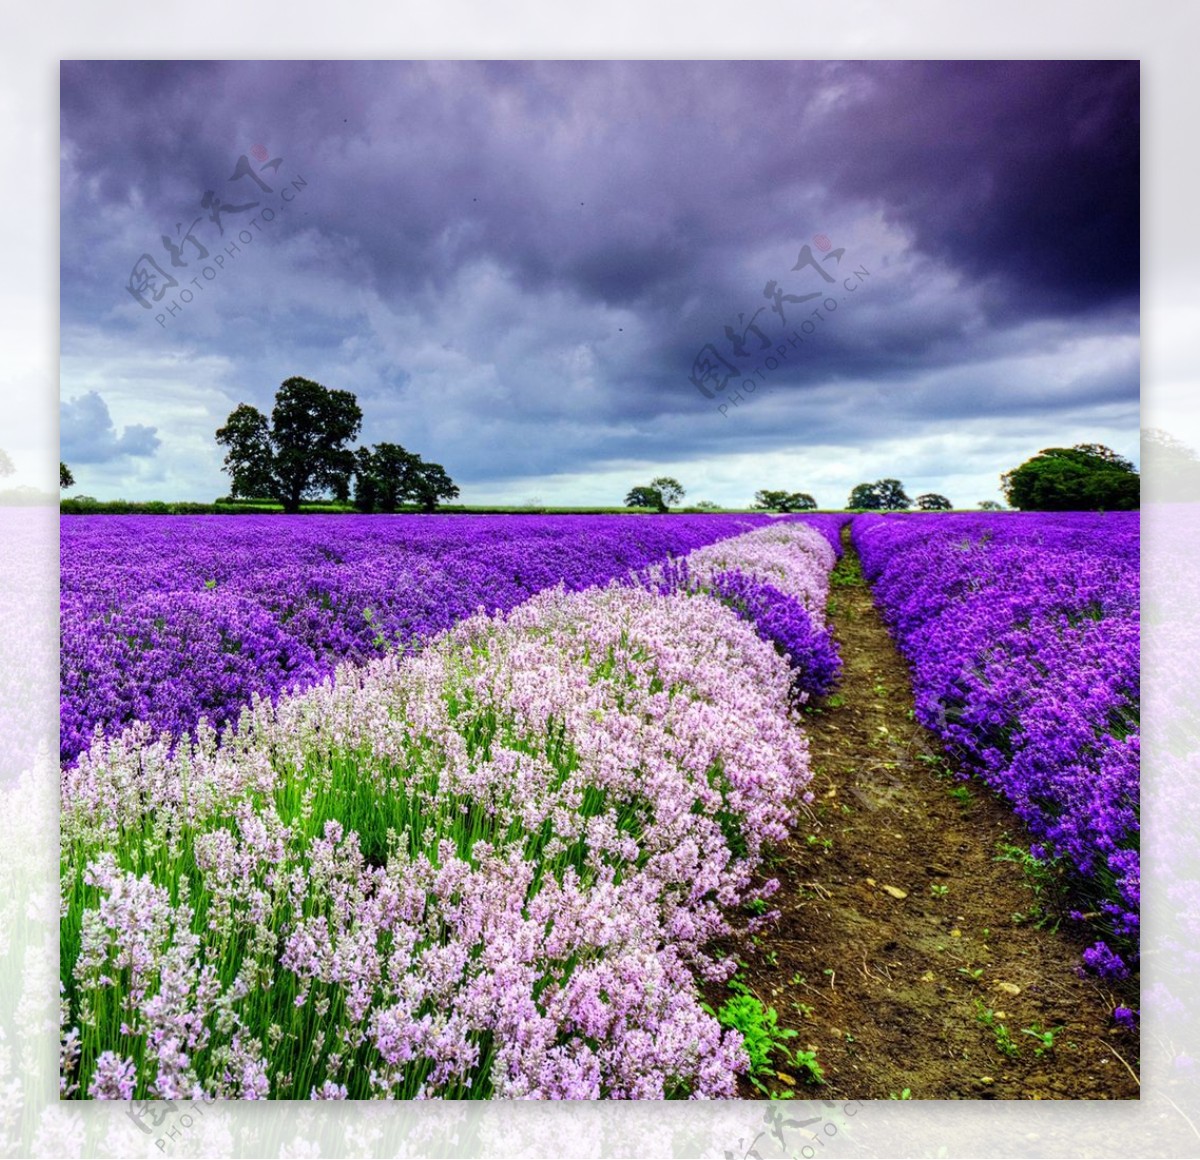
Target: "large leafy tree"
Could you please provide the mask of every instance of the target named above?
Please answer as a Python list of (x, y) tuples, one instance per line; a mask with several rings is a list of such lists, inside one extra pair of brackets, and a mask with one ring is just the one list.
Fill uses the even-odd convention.
[(396, 444), (384, 442), (375, 445), (373, 449), (361, 448), (356, 452), (355, 475), (355, 504), (360, 511), (394, 513), (407, 496), (414, 482), (414, 470), (419, 457)]
[(926, 493), (917, 497), (915, 502), (919, 510), (926, 511), (947, 511), (952, 510), (954, 504), (946, 497), (937, 493)]
[(763, 489), (755, 493), (753, 508), (759, 510), (775, 511), (784, 513), (815, 510), (818, 506), (815, 500), (809, 493), (789, 492), (782, 490), (771, 490)]
[(240, 404), (229, 416), (224, 427), (217, 429), (216, 440), (228, 448), (223, 469), (232, 476), (231, 496), (235, 498), (266, 498), (276, 495), (274, 468), (274, 450), (272, 445), (270, 421), (256, 408), (247, 404)]
[(1140, 477), (1131, 462), (1103, 445), (1087, 443), (1068, 448), (1047, 448), (1001, 477), (1001, 487), (1010, 506), (1025, 511), (1129, 510), (1138, 508), (1140, 503)]
[(456, 498), (459, 494), (459, 489), (453, 482), (441, 464), (425, 462), (418, 457), (415, 480), (411, 496), (421, 506), (421, 510), (428, 513), (434, 511), (440, 501)]
[(250, 404), (239, 404), (216, 434), (217, 440), (228, 448), (224, 467), (231, 477), (234, 497), (269, 496), (281, 503), (286, 513), (299, 512), (301, 502), (331, 492), (339, 499), (349, 494), (349, 480), (356, 467), (355, 453), (347, 447), (361, 428), (362, 414), (353, 393), (330, 389), (305, 378), (291, 377), (280, 386), (270, 420)]
[(362, 414), (354, 395), (346, 391), (330, 390), (310, 380), (294, 377), (285, 381), (277, 394), (272, 416), (271, 440), (274, 451), (274, 472), (279, 485), (279, 498), (286, 511), (298, 512), (301, 499), (331, 491), (344, 497), (354, 465), (354, 455), (347, 445), (356, 437), (361, 426)]
[(66, 489), (74, 486), (75, 482), (73, 475), (68, 466), (62, 461), (60, 461), (60, 489)]
[(650, 481), (650, 487), (658, 491), (661, 497), (664, 508), (668, 508), (679, 503), (686, 493), (682, 485), (675, 479), (671, 477), (658, 477)]
[(647, 485), (642, 485), (632, 488), (625, 498), (625, 505), (629, 507), (650, 507), (661, 513), (666, 513), (671, 505), (679, 503), (686, 493), (682, 485), (672, 477), (656, 477)]
[(667, 510), (660, 492), (655, 489), (646, 485), (632, 487), (626, 496), (624, 502), (627, 507), (636, 508), (652, 508), (662, 513)]
[(913, 502), (906, 494), (900, 481), (888, 477), (871, 483), (861, 483), (853, 489), (847, 502), (847, 508), (871, 511), (896, 511), (907, 510)]
[(1194, 502), (1200, 498), (1200, 460), (1192, 448), (1162, 429), (1152, 428), (1142, 430), (1141, 460), (1145, 481), (1152, 488), (1151, 498), (1156, 501), (1183, 501)]
[(398, 444), (377, 443), (373, 449), (361, 448), (356, 453), (355, 476), (355, 504), (361, 511), (395, 513), (401, 504), (416, 503), (426, 512), (435, 511), (439, 500), (456, 498), (460, 491), (440, 464), (426, 462), (418, 455), (408, 451)]

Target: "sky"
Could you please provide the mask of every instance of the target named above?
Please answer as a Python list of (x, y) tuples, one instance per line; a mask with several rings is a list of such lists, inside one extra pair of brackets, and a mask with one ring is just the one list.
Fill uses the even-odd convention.
[(842, 507), (855, 483), (899, 477), (911, 496), (935, 490), (962, 508), (1001, 498), (999, 476), (1045, 447), (1097, 441), (1139, 461), (1139, 68), (1136, 61), (136, 62), (64, 62), (61, 71), (60, 444), (81, 493), (104, 498), (210, 500), (230, 490), (214, 432), (242, 401), (269, 413), (278, 386), (294, 374), (355, 394), (364, 414), (360, 443), (396, 442), (446, 467), (467, 503), (620, 504), (629, 488), (666, 473), (683, 483), (689, 500), (745, 507), (759, 488), (809, 491), (823, 507)]

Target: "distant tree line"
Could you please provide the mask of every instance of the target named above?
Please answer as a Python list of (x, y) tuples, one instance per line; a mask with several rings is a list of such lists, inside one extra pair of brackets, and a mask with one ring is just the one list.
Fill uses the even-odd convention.
[(752, 506), (754, 509), (787, 513), (816, 510), (818, 505), (815, 499), (808, 493), (764, 489), (756, 492)]
[[(1001, 490), (1012, 509), (1032, 511), (1130, 510), (1140, 504), (1140, 476), (1132, 463), (1109, 448), (1092, 442), (1067, 448), (1048, 448), (1000, 477)], [(954, 503), (941, 493), (928, 492), (911, 499), (900, 480), (891, 477), (855, 485), (847, 500), (846, 511), (897, 512), (915, 509), (926, 512), (952, 511)], [(1149, 431), (1146, 442), (1164, 477), (1168, 475), (1178, 498), (1200, 498), (1200, 457), (1165, 432)], [(634, 487), (625, 498), (626, 505), (666, 512), (686, 494), (677, 480), (661, 476), (648, 484)], [(780, 513), (814, 511), (820, 506), (810, 493), (763, 488), (755, 493), (752, 509)], [(1004, 511), (1004, 505), (990, 499), (978, 502), (979, 510)], [(719, 510), (718, 505), (702, 502), (686, 510)]]
[[(353, 504), (359, 511), (391, 513), (411, 504), (432, 513), (441, 501), (456, 498), (460, 491), (443, 467), (391, 441), (353, 449), (349, 445), (361, 428), (362, 412), (353, 393), (328, 389), (305, 378), (291, 377), (280, 386), (270, 418), (249, 404), (238, 405), (215, 435), (227, 449), (223, 468), (232, 478), (231, 500), (270, 499), (290, 513), (299, 512), (301, 503), (331, 495), (335, 503), (348, 504), (353, 480)], [(1010, 507), (1024, 511), (1130, 510), (1140, 507), (1141, 477), (1132, 462), (1100, 443), (1081, 443), (1069, 448), (1047, 448), (1000, 477), (1001, 489)], [(1143, 446), (1165, 499), (1200, 500), (1200, 456), (1163, 430), (1144, 431)], [(938, 493), (924, 493), (911, 500), (899, 479), (885, 478), (856, 485), (847, 499), (846, 510), (889, 512), (954, 510), (950, 499)], [(686, 496), (685, 488), (674, 477), (659, 476), (628, 491), (624, 506), (666, 513)], [(790, 513), (817, 510), (817, 501), (807, 492), (761, 489), (755, 493), (752, 510)], [(60, 460), (60, 489), (71, 488), (76, 483), (68, 465)], [(720, 505), (701, 500), (686, 511), (720, 511)], [(11, 459), (0, 449), (0, 476), (13, 473)], [(978, 502), (981, 511), (1005, 510), (991, 499)]]
[(361, 429), (362, 412), (353, 393), (329, 389), (306, 378), (292, 377), (282, 383), (269, 418), (252, 405), (239, 404), (215, 436), (227, 449), (223, 468), (232, 479), (231, 497), (235, 499), (269, 498), (281, 504), (286, 513), (298, 513), (302, 502), (331, 495), (336, 502), (348, 503), (353, 479), (355, 507), (364, 512), (395, 512), (401, 505), (414, 504), (431, 513), (440, 501), (456, 498), (460, 491), (440, 464), (426, 462), (419, 455), (391, 442), (353, 449), (349, 446)]

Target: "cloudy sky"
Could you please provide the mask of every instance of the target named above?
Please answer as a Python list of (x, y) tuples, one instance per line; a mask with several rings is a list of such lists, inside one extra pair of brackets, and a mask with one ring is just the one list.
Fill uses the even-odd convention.
[(999, 497), (997, 476), (1045, 446), (1100, 441), (1138, 460), (1139, 72), (1136, 62), (756, 62), (64, 63), (61, 96), (61, 444), (81, 491), (101, 498), (209, 500), (229, 489), (213, 432), (240, 401), (269, 410), (281, 381), (296, 374), (356, 394), (364, 414), (361, 442), (395, 441), (447, 466), (467, 502), (618, 504), (630, 486), (667, 473), (682, 480), (690, 498), (744, 506), (760, 487), (810, 491), (823, 506), (843, 506), (853, 484), (889, 475), (967, 506)]

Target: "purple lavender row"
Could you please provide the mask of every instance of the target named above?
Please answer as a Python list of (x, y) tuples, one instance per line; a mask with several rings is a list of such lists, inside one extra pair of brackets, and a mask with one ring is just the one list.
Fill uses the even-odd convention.
[(798, 703), (833, 692), (839, 681), (843, 663), (825, 619), (831, 571), (842, 551), (840, 530), (852, 517), (848, 514), (810, 516), (700, 548), (687, 557), (648, 569), (632, 579), (660, 593), (706, 591), (754, 626), (757, 633), (787, 659), (793, 674), (792, 696)]
[[(360, 663), (388, 651), (409, 650), (480, 609), (509, 611), (537, 592), (559, 583), (574, 592), (772, 521), (765, 515), (639, 516), (521, 516), (351, 517), (64, 517), (61, 522), (61, 760), (72, 762), (91, 742), (98, 728), (107, 733), (139, 720), (178, 737), (193, 730), (203, 715), (218, 730), (231, 722), (255, 694), (271, 697), (320, 682), (342, 662)], [(834, 543), (839, 517), (808, 517)]]
[(1084, 953), (1086, 964), (1102, 974), (1123, 975), (1136, 959), (1139, 903), (1139, 614), (1138, 517), (1136, 513), (860, 516), (852, 533), (880, 609), (912, 669), (919, 721), (936, 732), (1011, 805), (1035, 838), (1033, 857), (1066, 861), (1086, 902), (1103, 916), (1108, 941), (1098, 941)]

